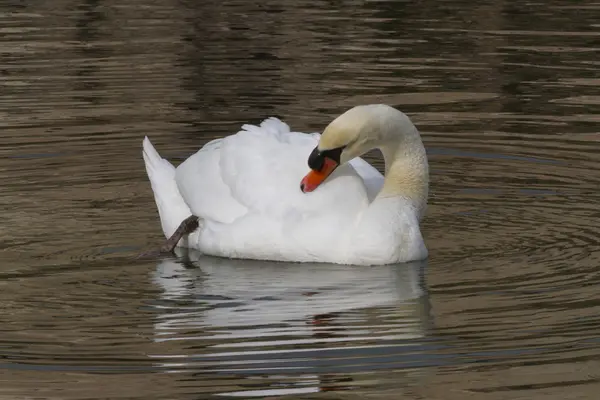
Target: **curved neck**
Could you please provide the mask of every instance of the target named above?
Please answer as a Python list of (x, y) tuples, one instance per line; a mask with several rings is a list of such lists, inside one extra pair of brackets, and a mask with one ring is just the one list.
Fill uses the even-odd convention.
[(410, 201), (414, 206), (418, 214), (419, 219), (423, 216), (426, 207), (428, 194), (429, 180), (428, 164), (425, 149), (419, 137), (415, 137), (400, 143), (392, 143), (379, 147), (385, 159), (385, 176), (384, 185), (376, 198), (403, 197)]

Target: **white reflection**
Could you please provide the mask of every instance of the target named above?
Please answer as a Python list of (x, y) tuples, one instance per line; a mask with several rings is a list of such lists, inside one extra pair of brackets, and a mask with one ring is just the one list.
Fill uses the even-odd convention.
[[(328, 264), (281, 263), (206, 257), (197, 252), (183, 249), (177, 249), (179, 259), (164, 259), (158, 264), (153, 281), (163, 289), (162, 296), (165, 312), (155, 326), (158, 341), (163, 334), (175, 340), (178, 330), (195, 327), (204, 327), (212, 331), (211, 339), (221, 336), (230, 338), (250, 336), (256, 339), (251, 343), (224, 343), (215, 347), (259, 347), (263, 345), (256, 336), (261, 333), (269, 337), (269, 326), (278, 325), (277, 334), (281, 335), (283, 326), (293, 327), (296, 338), (301, 331), (311, 334), (321, 321), (333, 318), (335, 314), (363, 310), (361, 321), (355, 320), (360, 316), (354, 315), (352, 324), (354, 334), (359, 334), (362, 326), (372, 334), (378, 331), (398, 331), (399, 326), (385, 327), (369, 309), (394, 306), (386, 311), (388, 319), (392, 313), (396, 324), (398, 317), (406, 316), (410, 321), (410, 326), (401, 323), (404, 337), (420, 337), (429, 319), (424, 279), (425, 262), (373, 267), (352, 266)], [(235, 331), (219, 330), (219, 328), (236, 327)], [(307, 321), (313, 324), (299, 324), (299, 320)], [(300, 336), (295, 342), (303, 343)]]
[(427, 335), (430, 320), (427, 294), (424, 279), (426, 262), (374, 267), (321, 264), (279, 263), (206, 257), (192, 250), (177, 249), (179, 259), (165, 259), (159, 262), (152, 278), (162, 291), (156, 304), (155, 341), (161, 344), (161, 354), (152, 355), (160, 368), (170, 372), (190, 371), (241, 376), (252, 385), (251, 391), (242, 385), (235, 391), (235, 384), (222, 394), (247, 398), (269, 395), (308, 393), (351, 384), (352, 373), (364, 371), (404, 369), (403, 375), (408, 376), (421, 369), (419, 353), (428, 351), (426, 341), (420, 340)]

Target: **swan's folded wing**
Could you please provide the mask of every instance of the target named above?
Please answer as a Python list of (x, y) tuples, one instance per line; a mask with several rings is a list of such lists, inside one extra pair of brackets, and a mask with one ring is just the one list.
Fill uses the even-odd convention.
[(309, 170), (307, 164), (308, 155), (318, 143), (319, 135), (290, 132), (287, 125), (275, 118), (266, 119), (260, 126), (245, 125), (242, 131), (235, 135), (223, 139), (221, 150), (220, 166), (223, 182), (230, 188), (232, 196), (252, 212), (283, 220), (290, 216), (305, 218), (323, 213), (334, 213), (339, 210), (340, 204), (344, 204), (346, 213), (350, 209), (356, 212), (368, 201), (365, 186), (361, 178), (350, 165), (341, 166), (317, 191), (305, 194), (300, 189), (300, 183), (303, 177)]
[(312, 218), (330, 219), (338, 215), (345, 218), (351, 218), (362, 210), (369, 201), (367, 193), (371, 181), (377, 181), (379, 173), (366, 162), (353, 160), (351, 165), (341, 165), (328, 180), (314, 192), (305, 194), (300, 189), (300, 181), (309, 170), (307, 164), (308, 155), (318, 143), (319, 135), (291, 132), (286, 124), (275, 118), (269, 118), (258, 126), (246, 125), (237, 134), (210, 142), (180, 165), (176, 171), (176, 180), (178, 189), (194, 215), (227, 224), (246, 216), (253, 215), (280, 221), (280, 226), (289, 226), (292, 221), (300, 221)]
[(176, 168), (176, 182), (181, 195), (194, 215), (224, 223), (229, 223), (249, 212), (247, 208), (234, 199), (229, 188), (222, 180), (220, 166), (222, 139), (217, 139), (207, 144), (199, 151), (191, 156)]

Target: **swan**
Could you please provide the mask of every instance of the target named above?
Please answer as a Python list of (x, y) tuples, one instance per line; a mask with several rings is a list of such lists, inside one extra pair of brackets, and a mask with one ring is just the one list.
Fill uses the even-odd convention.
[[(247, 124), (236, 134), (211, 141), (177, 167), (160, 156), (146, 136), (143, 141), (143, 157), (164, 233), (168, 240), (165, 249), (172, 250), (176, 246), (196, 249), (207, 255), (231, 258), (294, 262), (318, 262), (360, 265), (381, 265), (425, 259), (429, 255), (419, 226), (426, 208), (429, 186), (428, 160), (419, 132), (407, 115), (392, 107), (381, 103), (353, 107), (332, 121), (321, 134), (292, 132), (287, 124), (274, 117), (266, 119), (258, 126)], [(385, 160), (385, 177), (359, 156), (373, 149), (380, 149)]]

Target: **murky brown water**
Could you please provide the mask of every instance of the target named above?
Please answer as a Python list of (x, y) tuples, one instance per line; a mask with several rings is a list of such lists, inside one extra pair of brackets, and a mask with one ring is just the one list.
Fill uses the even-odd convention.
[[(599, 212), (600, 160), (600, 4), (593, 1), (311, 1), (57, 0), (5, 2), (0, 6), (0, 237), (0, 399), (200, 399), (221, 396), (358, 399), (592, 399), (600, 388)], [(163, 156), (180, 162), (209, 139), (236, 132), (241, 124), (277, 114), (298, 130), (319, 130), (350, 105), (372, 102), (387, 102), (409, 113), (421, 130), (430, 155), (432, 174), (430, 207), (423, 227), (431, 257), (426, 263), (375, 268), (354, 268), (335, 265), (292, 265), (209, 259), (194, 254), (154, 261), (130, 261), (133, 255), (163, 238), (141, 155), (141, 139), (148, 134)]]

